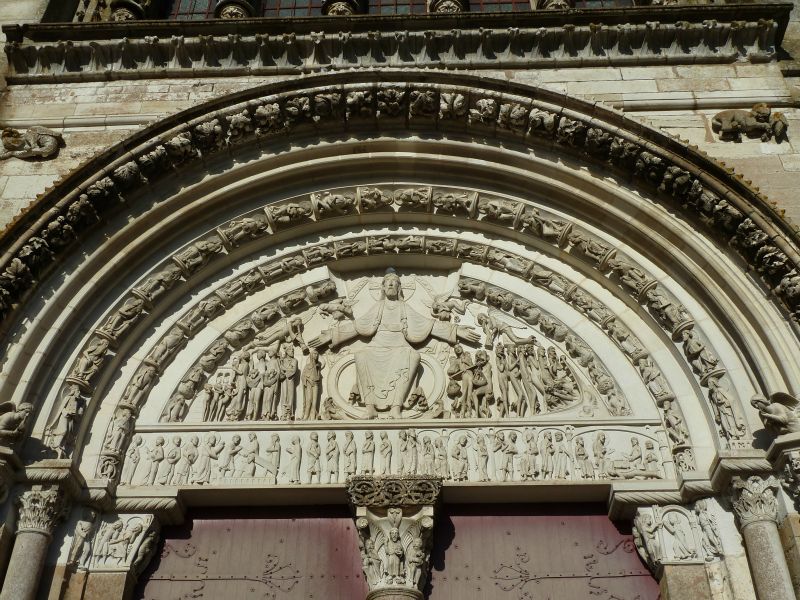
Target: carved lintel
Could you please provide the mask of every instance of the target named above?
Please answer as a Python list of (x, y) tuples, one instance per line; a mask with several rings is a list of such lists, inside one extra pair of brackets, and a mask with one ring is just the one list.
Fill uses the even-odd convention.
[(63, 492), (59, 487), (52, 489), (33, 489), (24, 492), (17, 501), (18, 511), (17, 534), (28, 532), (34, 532), (43, 534), (49, 537), (54, 533), (55, 528), (65, 515), (68, 504)]
[(777, 522), (777, 504), (776, 493), (779, 488), (778, 480), (772, 475), (765, 477), (755, 475), (746, 478), (734, 477), (732, 481), (733, 507), (742, 529), (750, 524), (762, 521), (770, 521)]
[(442, 486), (442, 479), (433, 477), (351, 477), (348, 483), (348, 496), (354, 508), (364, 575), (370, 590), (368, 599), (385, 598), (422, 598), (421, 591), (427, 582), (435, 513)]

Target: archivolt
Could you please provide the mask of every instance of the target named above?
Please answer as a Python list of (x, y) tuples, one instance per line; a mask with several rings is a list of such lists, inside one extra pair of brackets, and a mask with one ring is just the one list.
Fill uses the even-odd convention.
[[(6, 319), (6, 332), (20, 336), (24, 347), (7, 358), (4, 392), (18, 400), (48, 392), (73, 346), (59, 343), (59, 336), (77, 337), (90, 322), (101, 324), (109, 317), (101, 317), (113, 302), (99, 294), (89, 299), (84, 290), (73, 306), (80, 314), (55, 314), (58, 302), (96, 276), (95, 290), (117, 285), (129, 290), (128, 275), (167, 256), (187, 251), (184, 262), (170, 260), (175, 280), (204, 277), (191, 264), (231, 265), (257, 245), (268, 248), (299, 233), (305, 235), (352, 224), (425, 223), (457, 225), (518, 240), (581, 269), (593, 283), (612, 290), (625, 307), (654, 323), (639, 303), (652, 303), (646, 292), (669, 275), (712, 314), (742, 357), (752, 379), (767, 391), (789, 387), (798, 370), (786, 358), (796, 341), (775, 309), (764, 304), (762, 292), (742, 276), (730, 277), (733, 261), (713, 235), (708, 240), (627, 189), (627, 180), (651, 198), (726, 237), (793, 309), (792, 287), (796, 240), (755, 191), (697, 153), (618, 114), (546, 91), (439, 73), (435, 84), (412, 73), (349, 73), (348, 86), (338, 84), (342, 76), (317, 76), (265, 87), (217, 101), (157, 124), (107, 153), (65, 181), (14, 224), (3, 240), (7, 267), (2, 283), (10, 298), (19, 303), (29, 282), (45, 278), (58, 260), (77, 279), (54, 284), (56, 304), (42, 302), (42, 314), (37, 315), (37, 300), (30, 295), (15, 319)], [(465, 203), (434, 200), (435, 190), (407, 202), (398, 196), (372, 206), (360, 187), (353, 210), (325, 212), (323, 196), (308, 200), (310, 212), (301, 207), (295, 222), (286, 202), (268, 206), (266, 227), (256, 226), (237, 243), (224, 231), (230, 226), (231, 198), (240, 206), (255, 206), (254, 195), (268, 188), (271, 198), (291, 197), (283, 190), (320, 189), (342, 177), (364, 180), (440, 182), (455, 178), (456, 169), (466, 185), (474, 182), (497, 193), (499, 203), (481, 202), (476, 194)], [(639, 267), (613, 249), (614, 240), (588, 239), (613, 246), (600, 254), (569, 233), (552, 225), (560, 215), (549, 215), (522, 201), (501, 197), (501, 191), (516, 197), (537, 193), (548, 199), (540, 203), (577, 215), (622, 239), (653, 262)], [(188, 250), (187, 242), (208, 229), (209, 222), (223, 230), (211, 233), (220, 247)], [(31, 355), (60, 347), (62, 353), (49, 364), (29, 364), (20, 383), (18, 374)], [(620, 178), (615, 185), (576, 167), (599, 162)], [(71, 251), (80, 236), (91, 260)], [(169, 304), (179, 293), (166, 285), (163, 298)], [(124, 356), (134, 342), (122, 341), (116, 351)], [(702, 278), (696, 271), (699, 264), (710, 271)], [(143, 255), (123, 256), (134, 246)], [(36, 316), (26, 333), (24, 320)], [(492, 267), (508, 271), (501, 260)], [(99, 271), (85, 274), (92, 263)]]

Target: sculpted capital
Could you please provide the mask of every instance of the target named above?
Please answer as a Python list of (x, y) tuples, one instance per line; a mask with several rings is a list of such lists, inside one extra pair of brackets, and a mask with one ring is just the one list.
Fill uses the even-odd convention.
[(429, 571), (428, 563), (433, 543), (433, 531), (435, 512), (441, 489), (442, 479), (429, 477), (352, 477), (348, 484), (348, 494), (355, 513), (355, 522), (358, 532), (364, 575), (369, 587), (368, 600), (385, 597), (421, 600)]
[(733, 498), (733, 507), (742, 528), (753, 523), (763, 521), (770, 521), (777, 522), (777, 504), (776, 493), (779, 488), (778, 480), (772, 475), (767, 477), (753, 476), (747, 478), (735, 477), (732, 482)]
[(18, 513), (17, 533), (30, 532), (36, 532), (51, 536), (56, 526), (64, 516), (68, 502), (63, 493), (60, 489), (52, 489), (48, 490), (29, 490), (23, 493), (17, 501)]

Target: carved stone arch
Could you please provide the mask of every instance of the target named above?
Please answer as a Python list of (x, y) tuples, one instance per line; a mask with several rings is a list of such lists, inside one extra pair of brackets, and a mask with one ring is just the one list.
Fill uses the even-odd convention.
[[(27, 436), (15, 449), (25, 465), (17, 477), (46, 482), (66, 479), (92, 503), (122, 512), (158, 514), (161, 519), (179, 518), (183, 505), (209, 502), (206, 472), (193, 482), (162, 475), (159, 464), (195, 435), (214, 452), (204, 457), (217, 465), (252, 434), (264, 450), (272, 434), (314, 456), (325, 432), (345, 447), (354, 435), (359, 455), (377, 456), (367, 445), (385, 432), (399, 448), (404, 438), (443, 442), (448, 484), (505, 500), (515, 487), (566, 499), (577, 492), (591, 466), (594, 499), (609, 498), (612, 514), (629, 514), (639, 505), (687, 502), (725, 489), (732, 474), (769, 470), (758, 412), (747, 404), (751, 395), (795, 390), (800, 370), (794, 359), (797, 342), (797, 238), (754, 189), (689, 147), (609, 110), (539, 88), (451, 74), (423, 75), (388, 71), (308, 76), (219, 99), (147, 128), (69, 176), (14, 223), (3, 239), (4, 330), (11, 350), (3, 356), (2, 392), (15, 402), (36, 401)], [(204, 350), (253, 313), (220, 294), (219, 287), (287, 257), (303, 255), (304, 267), (273, 278), (260, 271), (243, 295), (249, 302), (263, 293), (267, 304), (301, 291), (304, 310), (319, 303), (306, 290), (332, 276), (355, 286), (377, 281), (387, 265), (409, 272), (433, 270), (442, 281), (463, 267), (463, 276), (536, 303), (568, 332), (588, 332), (582, 343), (606, 349), (620, 364), (607, 368), (609, 377), (631, 377), (625, 388), (652, 393), (622, 347), (624, 334), (611, 331), (611, 318), (632, 333), (661, 370), (682, 414), (668, 415), (667, 397), (647, 399), (660, 410), (643, 418), (612, 415), (596, 421), (528, 414), (441, 420), (392, 419), (294, 423), (259, 420), (204, 423), (160, 422), (156, 418)], [(215, 482), (252, 501), (293, 502), (293, 486), (315, 483), (320, 471), (306, 460), (286, 464), (273, 482), (264, 457), (251, 475), (221, 473)], [(135, 423), (138, 404), (125, 402), (124, 391), (170, 330), (176, 345), (191, 345), (148, 406), (147, 418)], [(122, 486), (97, 464), (123, 410), (119, 456), (139, 434), (154, 480)], [(311, 265), (305, 250), (346, 241), (377, 240), (386, 250), (337, 264), (339, 253)], [(179, 321), (214, 293), (223, 307), (200, 323), (204, 338), (198, 347)], [(435, 238), (482, 246), (477, 256), (431, 250)], [(561, 466), (535, 467), (532, 444), (551, 446)], [(486, 479), (478, 461), (463, 474), (462, 435), (473, 459), (486, 449)], [(341, 490), (343, 479), (308, 490), (327, 503)], [(727, 444), (714, 417), (744, 430)], [(567, 278), (565, 287), (533, 272), (535, 265)], [(445, 352), (450, 352), (458, 325), (451, 314)], [(406, 253), (397, 242), (407, 236), (423, 238)], [(352, 196), (352, 207), (332, 203), (337, 193)], [(610, 446), (626, 461), (627, 467), (605, 457)], [(693, 445), (669, 438), (681, 426)], [(348, 455), (342, 447), (340, 472), (349, 476)], [(522, 321), (498, 299), (498, 312)], [(529, 330), (545, 341), (540, 322)], [(481, 315), (493, 303), (476, 300)], [(305, 277), (309, 266), (328, 272)], [(726, 402), (733, 416), (717, 416)], [(587, 462), (576, 463), (581, 443)], [(556, 339), (554, 352), (570, 352)], [(560, 230), (547, 220), (570, 222)], [(63, 436), (65, 419), (76, 426)], [(718, 378), (730, 388), (711, 388)], [(164, 281), (146, 284), (158, 272)], [(282, 318), (296, 311), (280, 308)]]

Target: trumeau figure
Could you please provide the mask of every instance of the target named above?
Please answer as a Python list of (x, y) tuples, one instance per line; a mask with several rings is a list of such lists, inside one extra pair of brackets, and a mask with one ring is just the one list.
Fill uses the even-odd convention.
[(316, 348), (330, 344), (335, 347), (358, 337), (368, 340), (364, 346), (353, 350), (356, 369), (356, 377), (361, 397), (366, 404), (368, 418), (376, 418), (379, 412), (389, 411), (393, 418), (401, 417), (401, 408), (413, 386), (420, 361), (420, 353), (410, 344), (419, 344), (434, 336), (454, 344), (458, 338), (474, 343), (478, 341), (479, 335), (468, 328), (447, 323), (423, 316), (406, 304), (403, 298), (400, 277), (391, 269), (383, 278), (380, 300), (362, 316), (332, 324), (330, 328), (309, 343)]
[(783, 392), (777, 392), (772, 394), (768, 400), (760, 395), (755, 395), (751, 400), (751, 405), (759, 411), (759, 415), (766, 429), (775, 436), (780, 435), (800, 432), (800, 419), (797, 414), (800, 403), (795, 397)]

